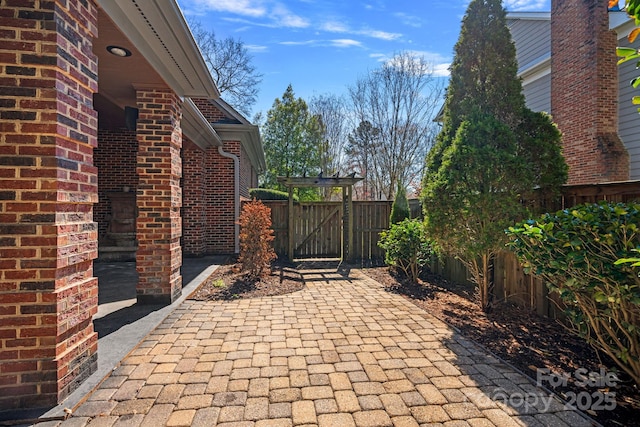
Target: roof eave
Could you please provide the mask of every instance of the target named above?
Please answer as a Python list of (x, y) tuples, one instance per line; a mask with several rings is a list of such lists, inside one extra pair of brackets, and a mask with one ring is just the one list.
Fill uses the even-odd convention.
[(187, 137), (199, 147), (204, 150), (213, 147), (222, 145), (222, 140), (213, 128), (191, 99), (185, 98), (183, 105), (183, 113), (181, 125), (183, 134)]
[(213, 123), (212, 126), (217, 133), (223, 140), (240, 141), (246, 152), (252, 164), (260, 174), (266, 170), (266, 162), (262, 145), (258, 126), (250, 124), (223, 124)]
[(221, 96), (206, 65), (206, 64), (181, 11), (175, 0), (98, 0), (98, 4), (109, 16), (122, 32), (136, 47), (150, 64), (166, 82), (179, 96), (215, 98)]

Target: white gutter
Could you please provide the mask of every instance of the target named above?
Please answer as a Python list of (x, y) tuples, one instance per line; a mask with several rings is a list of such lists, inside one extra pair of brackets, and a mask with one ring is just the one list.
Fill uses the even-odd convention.
[(224, 151), (222, 146), (218, 146), (218, 152), (221, 156), (232, 159), (234, 162), (234, 210), (235, 222), (234, 229), (235, 251), (236, 255), (240, 252), (239, 247), (239, 227), (240, 205), (240, 162), (239, 157), (235, 155)]

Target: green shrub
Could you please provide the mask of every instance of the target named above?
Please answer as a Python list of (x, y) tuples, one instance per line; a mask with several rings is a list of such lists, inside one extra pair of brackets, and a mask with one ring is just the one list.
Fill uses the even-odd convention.
[(427, 263), (432, 253), (432, 249), (430, 243), (427, 239), (425, 233), (424, 223), (417, 219), (406, 219), (396, 224), (392, 224), (389, 230), (380, 233), (380, 239), (377, 245), (385, 250), (385, 262), (390, 266), (401, 269), (404, 273), (414, 281), (416, 282), (423, 266)]
[[(249, 190), (250, 198), (260, 200), (288, 200), (288, 193), (281, 191), (272, 189), (258, 188), (253, 188)], [(298, 202), (298, 198), (294, 193), (293, 197), (294, 201)]]
[(398, 184), (397, 193), (392, 206), (390, 217), (390, 224), (395, 224), (407, 219), (411, 216), (409, 204), (404, 186)]
[(567, 308), (566, 312), (573, 328), (592, 345), (602, 350), (616, 361), (621, 368), (631, 376), (636, 383), (640, 385), (640, 279), (631, 262), (636, 249), (640, 248), (640, 204), (617, 204), (602, 202), (598, 204), (582, 205), (552, 214), (546, 214), (539, 219), (522, 222), (507, 231), (511, 238), (510, 247), (518, 256), (526, 269), (546, 280), (550, 289), (558, 293)]

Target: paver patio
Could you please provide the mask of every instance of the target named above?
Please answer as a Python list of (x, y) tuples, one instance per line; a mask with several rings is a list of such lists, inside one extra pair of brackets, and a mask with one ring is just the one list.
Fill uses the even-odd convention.
[(303, 270), (307, 286), (303, 291), (283, 296), (220, 302), (186, 301), (136, 348), (66, 421), (38, 424), (42, 426), (203, 426), (248, 427), (310, 425), (338, 427), (409, 426), (588, 426), (596, 424), (579, 412), (569, 409), (526, 377), (463, 337), (450, 327), (399, 296), (384, 291), (381, 285), (357, 271), (351, 271), (347, 278), (333, 269)]

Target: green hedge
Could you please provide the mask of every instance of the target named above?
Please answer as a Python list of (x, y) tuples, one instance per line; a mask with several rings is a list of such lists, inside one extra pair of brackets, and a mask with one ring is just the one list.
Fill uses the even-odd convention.
[[(254, 188), (249, 190), (250, 197), (253, 199), (262, 200), (288, 200), (288, 193), (281, 191), (272, 189), (258, 188)], [(298, 202), (298, 198), (294, 193), (293, 197), (294, 201)]]

